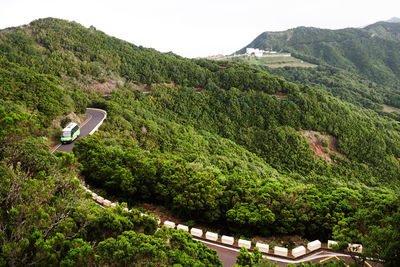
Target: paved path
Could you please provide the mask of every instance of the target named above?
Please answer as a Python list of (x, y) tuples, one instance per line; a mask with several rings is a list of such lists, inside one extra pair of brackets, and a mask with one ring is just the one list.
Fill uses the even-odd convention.
[[(106, 116), (106, 112), (102, 110), (88, 108), (86, 112), (87, 116), (88, 114), (88, 119), (81, 125), (79, 126), (81, 127), (80, 132), (80, 137), (77, 139), (85, 137), (89, 134), (104, 120)], [(53, 153), (55, 150), (60, 151), (67, 152), (71, 152), (75, 142), (77, 138), (75, 141), (69, 144), (62, 145), (60, 144), (55, 147), (52, 151)]]

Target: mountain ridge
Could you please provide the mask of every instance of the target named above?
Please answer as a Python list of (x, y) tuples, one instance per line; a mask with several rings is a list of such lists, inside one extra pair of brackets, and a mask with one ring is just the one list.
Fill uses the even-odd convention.
[(398, 17), (392, 17), (392, 18), (386, 21), (386, 22), (395, 23), (400, 23), (400, 18)]
[(315, 64), (326, 64), (359, 74), (373, 81), (389, 87), (397, 88), (400, 84), (400, 67), (399, 63), (400, 55), (400, 42), (397, 41), (397, 23), (378, 23), (379, 27), (383, 25), (387, 26), (386, 31), (393, 40), (381, 37), (377, 30), (374, 31), (366, 29), (349, 28), (338, 30), (331, 30), (306, 27), (300, 27), (280, 32), (265, 32), (256, 37), (250, 44), (238, 51), (238, 53), (243, 53), (247, 47), (263, 49), (272, 49), (278, 51), (282, 50), (289, 52), (298, 57)]
[[(400, 186), (400, 126), (393, 120), (368, 109), (346, 103), (318, 88), (288, 82), (283, 78), (242, 63), (186, 59), (170, 53), (163, 53), (131, 44), (79, 24), (55, 19), (41, 19), (32, 22), (29, 26), (0, 32), (0, 127), (0, 197), (14, 202), (0, 201), (0, 224), (5, 231), (0, 233), (0, 242), (5, 249), (0, 250), (0, 263), (12, 265), (83, 265), (95, 266), (133, 264), (212, 266), (220, 264), (215, 252), (196, 242), (186, 233), (164, 228), (156, 231), (155, 221), (134, 215), (140, 210), (127, 214), (122, 207), (143, 207), (152, 204), (162, 205), (188, 225), (205, 224), (221, 230), (221, 234), (253, 236), (300, 236), (304, 239), (337, 240), (343, 244), (363, 243), (369, 256), (397, 262), (397, 223), (400, 217), (398, 190)], [(65, 116), (71, 112), (82, 113), (88, 107), (98, 107), (107, 111), (107, 119), (96, 134), (77, 142), (71, 154), (48, 152), (48, 140), (56, 139), (62, 128), (52, 123), (57, 119), (66, 123)], [(127, 203), (113, 209), (100, 209), (79, 187), (79, 181), (76, 176), (109, 199)], [(324, 159), (314, 153), (303, 133), (318, 143)], [(94, 87), (101, 83), (113, 87), (105, 94)], [(380, 251), (387, 243), (393, 244), (385, 255)], [(137, 84), (146, 85), (146, 93), (137, 89)], [(386, 242), (376, 242), (378, 236), (386, 236)], [(10, 193), (16, 192), (21, 197), (11, 198)], [(16, 223), (26, 218), (30, 218), (29, 223)], [(282, 243), (291, 246), (289, 238)]]

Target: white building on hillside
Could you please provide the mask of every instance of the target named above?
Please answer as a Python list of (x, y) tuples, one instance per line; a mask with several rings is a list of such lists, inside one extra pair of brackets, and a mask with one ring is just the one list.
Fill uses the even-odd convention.
[(249, 55), (255, 55), (257, 57), (262, 57), (265, 51), (263, 50), (262, 50), (255, 48), (246, 48), (246, 54)]

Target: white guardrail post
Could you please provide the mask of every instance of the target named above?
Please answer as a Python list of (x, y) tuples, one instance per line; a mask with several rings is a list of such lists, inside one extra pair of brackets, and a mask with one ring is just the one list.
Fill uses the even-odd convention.
[(317, 249), (321, 248), (321, 242), (318, 240), (314, 240), (316, 241), (309, 242), (307, 245), (307, 249), (311, 251), (313, 251)]
[(238, 241), (238, 246), (240, 247), (244, 247), (248, 249), (252, 248), (251, 247), (251, 241), (240, 239)]
[(203, 231), (201, 229), (195, 228), (191, 228), (190, 233), (190, 234), (194, 236), (199, 237), (201, 238), (203, 235)]
[(304, 246), (301, 246), (294, 248), (292, 251), (293, 258), (294, 256), (295, 258), (306, 254), (306, 248)]
[(269, 245), (267, 244), (265, 244), (257, 242), (256, 245), (257, 248), (259, 248), (259, 251), (264, 253), (268, 253), (269, 251)]
[(165, 221), (164, 220), (164, 225), (169, 228), (175, 229), (175, 223), (171, 221), (167, 221), (169, 220)]
[(274, 249), (274, 254), (277, 255), (287, 257), (288, 253), (288, 249), (286, 248), (275, 246)]
[(185, 225), (179, 224), (178, 223), (177, 230), (182, 230), (186, 232), (189, 232), (189, 227)]
[(234, 237), (223, 235), (221, 238), (221, 242), (224, 244), (233, 245), (234, 241)]

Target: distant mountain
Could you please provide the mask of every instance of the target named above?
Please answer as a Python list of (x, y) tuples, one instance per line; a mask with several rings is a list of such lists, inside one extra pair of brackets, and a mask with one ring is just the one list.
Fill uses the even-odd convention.
[(397, 24), (383, 23), (378, 23), (370, 26), (363, 29), (349, 28), (337, 30), (320, 29), (311, 27), (300, 27), (280, 32), (265, 32), (261, 34), (248, 45), (237, 52), (243, 53), (247, 47), (263, 49), (270, 49), (290, 52), (295, 56), (312, 63), (323, 65), (330, 65), (362, 76), (385, 86), (396, 87), (400, 86), (400, 42), (396, 41), (398, 36), (398, 31)]
[(386, 22), (393, 23), (400, 23), (400, 18), (396, 17), (392, 17), (392, 18), (386, 21)]
[(390, 20), (388, 22), (378, 22), (374, 24), (365, 27), (364, 29), (365, 29), (373, 33), (373, 36), (377, 36), (385, 39), (397, 41), (400, 41), (400, 25), (400, 19), (398, 19), (399, 21), (393, 21), (397, 18), (392, 18), (393, 22), (389, 22)]

